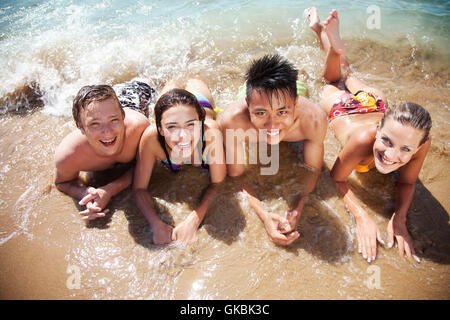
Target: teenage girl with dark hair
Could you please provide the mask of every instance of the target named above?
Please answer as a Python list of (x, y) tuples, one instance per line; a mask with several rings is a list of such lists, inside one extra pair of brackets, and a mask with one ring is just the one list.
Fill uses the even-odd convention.
[[(168, 83), (162, 90), (162, 94), (155, 105), (154, 111), (156, 124), (149, 127), (143, 134), (139, 146), (133, 184), (134, 196), (138, 207), (151, 225), (154, 244), (164, 244), (173, 241), (187, 243), (195, 240), (197, 230), (205, 215), (216, 193), (217, 184), (223, 181), (226, 175), (226, 169), (221, 131), (214, 119), (214, 103), (210, 91), (205, 83), (198, 79), (189, 79), (184, 87), (173, 81)], [(185, 164), (190, 164), (201, 169), (209, 170), (211, 182), (198, 206), (184, 221), (174, 228), (166, 224), (159, 218), (154, 206), (152, 198), (147, 189), (154, 165), (158, 159), (170, 170), (174, 172), (180, 170)]]

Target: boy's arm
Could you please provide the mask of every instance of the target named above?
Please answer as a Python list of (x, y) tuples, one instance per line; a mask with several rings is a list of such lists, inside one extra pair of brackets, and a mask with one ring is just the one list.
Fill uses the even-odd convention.
[(55, 157), (55, 178), (54, 182), (57, 189), (76, 199), (80, 200), (78, 205), (86, 206), (86, 210), (80, 212), (84, 220), (91, 220), (99, 217), (103, 217), (108, 211), (104, 209), (111, 198), (131, 184), (133, 169), (129, 169), (125, 174), (108, 184), (99, 188), (95, 188), (84, 185), (79, 177), (80, 172), (76, 157), (66, 153), (63, 148), (58, 148)]
[(117, 194), (123, 190), (131, 185), (133, 177), (134, 167), (132, 167), (125, 172), (125, 173), (115, 180), (103, 186), (96, 188), (91, 187), (87, 188), (86, 196), (81, 199), (79, 203), (81, 205), (86, 205), (91, 201), (97, 207), (101, 209), (105, 208), (110, 199)]
[(289, 245), (299, 237), (299, 234), (295, 229), (288, 233), (281, 233), (282, 226), (288, 223), (286, 219), (278, 215), (273, 213), (267, 212), (262, 203), (259, 199), (251, 186), (246, 183), (243, 176), (235, 177), (236, 182), (238, 183), (239, 187), (246, 195), (250, 205), (255, 212), (263, 223), (267, 233), (272, 242), (276, 244), (285, 246)]
[(70, 196), (79, 200), (83, 198), (87, 193), (88, 187), (83, 184), (80, 178), (80, 172), (83, 171), (80, 165), (83, 161), (80, 157), (83, 152), (83, 140), (80, 133), (77, 131), (73, 131), (63, 139), (56, 149), (54, 157), (55, 170), (54, 183), (58, 190)]
[(325, 113), (320, 108), (303, 97), (300, 97), (300, 104), (304, 107), (309, 108), (311, 113), (308, 119), (303, 119), (302, 124), (302, 131), (306, 133), (307, 139), (304, 140), (303, 145), (303, 151), (305, 164), (310, 170), (310, 174), (308, 174), (305, 182), (303, 191), (298, 196), (296, 205), (292, 211), (288, 212), (287, 217), (290, 224), (291, 230), (296, 230), (303, 208), (308, 199), (309, 194), (314, 190), (322, 169), (324, 153), (324, 141), (326, 134), (328, 125)]
[[(224, 144), (226, 167), (227, 174), (231, 177), (236, 177), (242, 175), (245, 169), (245, 152), (244, 147), (245, 139), (241, 133), (244, 133), (242, 129), (239, 129), (239, 123), (237, 123), (237, 116), (233, 114), (225, 114), (222, 118), (221, 124), (223, 144)], [(238, 102), (236, 102), (228, 108), (236, 108)]]
[[(233, 178), (237, 182), (240, 189), (246, 194), (250, 205), (263, 223), (271, 241), (280, 245), (288, 245), (298, 238), (299, 234), (293, 233), (288, 235), (282, 234), (279, 230), (281, 224), (286, 223), (285, 219), (275, 214), (267, 212), (254, 191), (245, 181), (243, 175), (245, 168), (245, 152), (244, 145), (245, 141), (244, 130), (238, 128), (245, 126), (239, 124), (230, 112), (230, 114), (225, 114), (222, 118), (221, 124), (224, 142), (228, 175)], [(242, 104), (244, 100), (240, 99), (228, 108), (234, 108)]]
[(56, 154), (55, 167), (55, 176), (54, 183), (57, 189), (62, 192), (70, 196), (79, 200), (83, 198), (86, 194), (88, 187), (82, 184), (79, 175), (81, 170), (77, 170), (76, 165), (69, 159), (58, 159), (59, 154)]
[[(82, 184), (79, 178), (80, 171), (76, 162), (77, 159), (71, 159), (69, 155), (65, 157), (58, 154), (57, 153), (55, 163), (55, 180), (54, 182), (57, 189), (77, 199), (82, 200), (80, 204), (84, 205), (89, 201), (94, 199), (87, 198), (93, 192), (87, 189), (94, 189), (96, 188), (89, 187)], [(106, 185), (96, 189), (97, 190), (101, 193), (101, 197), (106, 196), (110, 198), (123, 190), (127, 187), (131, 185), (133, 174), (133, 167), (117, 179), (111, 182)], [(102, 201), (101, 209), (105, 207), (108, 201)]]

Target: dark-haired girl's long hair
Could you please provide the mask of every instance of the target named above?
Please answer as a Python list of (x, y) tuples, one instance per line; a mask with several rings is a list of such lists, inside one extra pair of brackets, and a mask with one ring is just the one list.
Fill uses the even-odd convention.
[(171, 160), (168, 152), (166, 146), (165, 138), (160, 134), (162, 116), (165, 111), (172, 107), (179, 105), (183, 105), (190, 106), (196, 109), (199, 119), (201, 122), (201, 142), (202, 140), (201, 156), (202, 166), (204, 166), (204, 160), (202, 155), (206, 146), (204, 139), (204, 124), (206, 113), (202, 106), (199, 103), (197, 99), (193, 94), (188, 91), (183, 89), (176, 88), (167, 92), (161, 96), (158, 100), (155, 105), (154, 112), (158, 135), (158, 140), (165, 153), (171, 171), (175, 171), (173, 168)]

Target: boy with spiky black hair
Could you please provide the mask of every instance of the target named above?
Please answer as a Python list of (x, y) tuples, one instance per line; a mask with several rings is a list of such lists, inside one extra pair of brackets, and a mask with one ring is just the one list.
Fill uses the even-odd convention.
[[(302, 141), (305, 163), (313, 172), (305, 183), (305, 190), (300, 193), (295, 207), (283, 217), (266, 210), (249, 186), (239, 179), (243, 189), (248, 195), (248, 201), (263, 223), (270, 238), (274, 243), (281, 245), (289, 245), (299, 237), (297, 226), (304, 204), (315, 186), (322, 167), (324, 150), (323, 142), (326, 134), (327, 126), (326, 114), (317, 106), (302, 96), (302, 84), (297, 81), (298, 72), (292, 64), (278, 55), (267, 55), (253, 62), (246, 74), (246, 88), (240, 89), (241, 97), (225, 110), (221, 118), (221, 123), (225, 144), (228, 174), (232, 177), (241, 176), (244, 171), (245, 163), (245, 152), (242, 147), (246, 143), (254, 143), (276, 145), (283, 141), (295, 142)], [(276, 169), (268, 174), (276, 174)]]

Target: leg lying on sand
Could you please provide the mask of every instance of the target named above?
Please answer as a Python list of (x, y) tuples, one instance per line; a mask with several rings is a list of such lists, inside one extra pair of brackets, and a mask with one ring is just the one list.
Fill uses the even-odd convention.
[(345, 46), (340, 36), (339, 31), (339, 22), (337, 10), (333, 10), (330, 15), (324, 23), (324, 27), (323, 30), (326, 34), (328, 38), (330, 45), (330, 50), (339, 55), (343, 55), (345, 52)]
[[(215, 108), (215, 103), (211, 92), (209, 88), (205, 82), (198, 77), (192, 77), (187, 80), (187, 81), (185, 89), (193, 93), (199, 93), (203, 95), (208, 100), (212, 107), (213, 108)], [(206, 118), (208, 118), (212, 120), (216, 119), (216, 114), (214, 110), (208, 108), (204, 108), (206, 112)]]
[[(346, 48), (340, 36), (339, 29), (339, 20), (337, 10), (332, 10), (329, 16), (325, 22), (321, 24), (319, 18), (317, 8), (311, 7), (304, 11), (310, 27), (316, 34), (320, 42), (321, 49), (327, 53), (325, 62), (323, 75), (325, 80), (330, 84), (324, 87), (322, 94), (322, 100), (321, 104), (323, 109), (328, 113), (335, 102), (346, 90), (355, 95), (359, 91), (372, 92), (386, 102), (386, 98), (382, 91), (376, 88), (368, 86), (352, 74), (349, 64), (344, 55)], [(343, 70), (344, 76), (341, 75)]]
[(304, 14), (306, 18), (309, 22), (309, 26), (316, 34), (319, 39), (321, 48), (323, 50), (326, 52), (328, 51), (330, 46), (328, 38), (326, 34), (322, 33), (323, 29), (323, 25), (320, 23), (320, 19), (318, 13), (318, 11), (316, 7), (311, 7), (306, 9), (305, 8)]
[[(192, 93), (196, 94), (200, 93), (207, 99), (213, 108), (215, 108), (215, 103), (210, 90), (206, 83), (198, 77), (189, 77), (186, 79), (181, 79), (171, 80), (167, 82), (161, 91), (160, 96), (169, 91), (173, 89), (178, 88), (184, 89)], [(206, 113), (206, 117), (213, 120), (217, 117), (215, 111), (208, 108), (205, 108)]]

